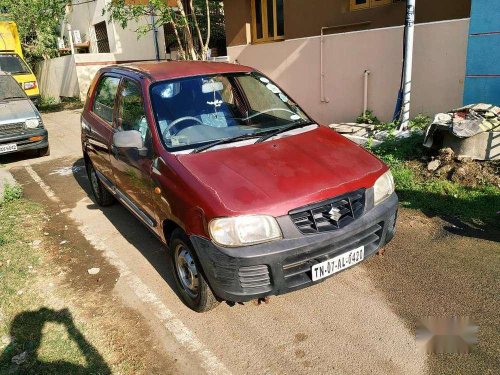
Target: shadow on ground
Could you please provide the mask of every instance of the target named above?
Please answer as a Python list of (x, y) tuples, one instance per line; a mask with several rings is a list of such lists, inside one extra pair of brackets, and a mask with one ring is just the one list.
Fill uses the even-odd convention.
[(40, 157), (37, 150), (23, 150), (25, 151), (21, 151), (2, 155), (0, 155), (0, 165), (4, 164), (5, 165), (11, 164), (22, 161), (26, 161), (40, 158)]
[[(11, 342), (4, 350), (0, 357), (0, 372), (14, 374), (99, 374), (104, 375), (111, 374), (111, 370), (97, 350), (89, 343), (75, 325), (71, 314), (67, 308), (57, 311), (46, 308), (42, 308), (36, 311), (27, 311), (20, 313), (13, 319), (10, 329)], [(85, 366), (61, 360), (52, 362), (47, 362), (40, 360), (38, 352), (43, 338), (42, 332), (46, 323), (55, 323), (64, 326), (70, 339), (75, 343), (86, 362)], [(65, 345), (60, 343), (53, 343), (53, 345)]]
[[(468, 237), (487, 240), (491, 241), (500, 242), (500, 214), (496, 213), (500, 211), (500, 194), (485, 194), (477, 195), (474, 199), (466, 200), (455, 197), (451, 195), (443, 195), (415, 190), (406, 189), (397, 191), (401, 202), (404, 207), (420, 210), (429, 218), (438, 217), (450, 225), (443, 226), (445, 230), (453, 234)], [(463, 221), (457, 216), (462, 216), (460, 212), (467, 212), (467, 216), (480, 219), (480, 222), (475, 223)], [(442, 214), (446, 212), (450, 214)]]
[(93, 210), (100, 210), (126, 240), (140, 252), (156, 270), (159, 274), (176, 294), (180, 299), (173, 276), (174, 274), (169, 262), (169, 255), (167, 249), (154, 234), (149, 231), (138, 219), (123, 206), (118, 203), (108, 207), (101, 207), (95, 203), (86, 172), (83, 159), (79, 159), (73, 163), (73, 169), (80, 171), (77, 173), (73, 173), (73, 176), (82, 189), (94, 203), (86, 208)]

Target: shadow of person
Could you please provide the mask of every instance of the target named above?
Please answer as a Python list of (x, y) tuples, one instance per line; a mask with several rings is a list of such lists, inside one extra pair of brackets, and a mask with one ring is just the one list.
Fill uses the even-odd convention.
[[(5, 349), (0, 357), (0, 373), (39, 374), (95, 374), (106, 375), (111, 374), (111, 370), (98, 352), (85, 338), (75, 325), (68, 309), (64, 309), (57, 311), (45, 307), (35, 311), (26, 311), (18, 314), (14, 319), (10, 328), (11, 343)], [(70, 339), (75, 342), (86, 362), (85, 366), (61, 360), (52, 362), (40, 361), (38, 352), (41, 342), (44, 325), (50, 322), (57, 323), (64, 326)], [(64, 345), (63, 342), (57, 345)]]

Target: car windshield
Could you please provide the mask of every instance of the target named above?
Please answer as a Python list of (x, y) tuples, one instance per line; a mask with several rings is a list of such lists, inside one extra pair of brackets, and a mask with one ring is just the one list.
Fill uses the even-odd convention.
[(296, 124), (306, 124), (312, 122), (307, 116), (291, 99), (266, 77), (254, 72), (250, 73), (224, 74), (212, 76), (200, 76), (160, 82), (151, 87), (151, 96), (154, 113), (165, 144), (170, 151), (191, 149), (225, 139), (246, 135), (261, 134)]
[(20, 86), (14, 78), (10, 76), (6, 75), (0, 75), (0, 101), (3, 101), (13, 99), (23, 99), (27, 97), (24, 92)]
[(0, 54), (0, 70), (12, 74), (31, 74), (30, 70), (23, 60), (17, 55), (11, 54)]

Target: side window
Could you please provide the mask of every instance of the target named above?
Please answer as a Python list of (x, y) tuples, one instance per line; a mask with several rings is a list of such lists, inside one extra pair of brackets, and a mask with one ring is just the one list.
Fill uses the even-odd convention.
[(136, 130), (140, 132), (145, 143), (148, 132), (148, 124), (145, 115), (141, 90), (138, 84), (128, 79), (124, 79), (119, 91), (118, 118), (117, 125), (121, 131)]
[(116, 77), (104, 76), (98, 84), (97, 90), (94, 101), (92, 111), (98, 116), (104, 120), (111, 124), (113, 119), (114, 103), (120, 79)]

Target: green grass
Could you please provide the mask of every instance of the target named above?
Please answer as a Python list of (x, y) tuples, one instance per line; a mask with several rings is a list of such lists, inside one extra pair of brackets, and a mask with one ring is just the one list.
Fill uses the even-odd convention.
[(497, 213), (500, 209), (500, 188), (490, 185), (483, 185), (477, 188), (472, 188), (453, 182), (433, 177), (425, 179), (414, 172), (410, 165), (410, 161), (419, 161), (423, 154), (423, 135), (413, 134), (410, 138), (401, 140), (389, 139), (381, 145), (370, 150), (390, 166), (396, 182), (396, 187), (402, 206), (426, 211), (433, 214), (456, 217), (464, 221), (482, 225), (490, 225), (500, 229), (500, 221)]
[(23, 193), (22, 188), (20, 185), (13, 185), (8, 184), (4, 185), (3, 197), (0, 197), (0, 205), (8, 203), (16, 200), (21, 198)]
[(56, 112), (64, 110), (68, 110), (77, 109), (83, 108), (83, 102), (76, 98), (63, 98), (59, 101), (52, 97), (42, 97), (39, 104), (38, 108), (40, 112), (45, 113)]
[[(12, 187), (6, 190), (6, 198), (0, 207), (0, 374), (54, 374), (58, 373), (71, 374), (84, 373), (107, 374), (111, 372), (102, 359), (81, 333), (83, 327), (75, 324), (70, 311), (62, 306), (53, 307), (58, 303), (47, 301), (40, 291), (40, 283), (42, 288), (50, 288), (47, 276), (51, 269), (44, 261), (43, 245), (33, 241), (44, 240), (40, 225), (44, 220), (44, 214), (40, 206), (20, 198), (20, 190)], [(26, 358), (22, 364), (17, 365), (12, 362), (14, 357), (26, 352)]]

